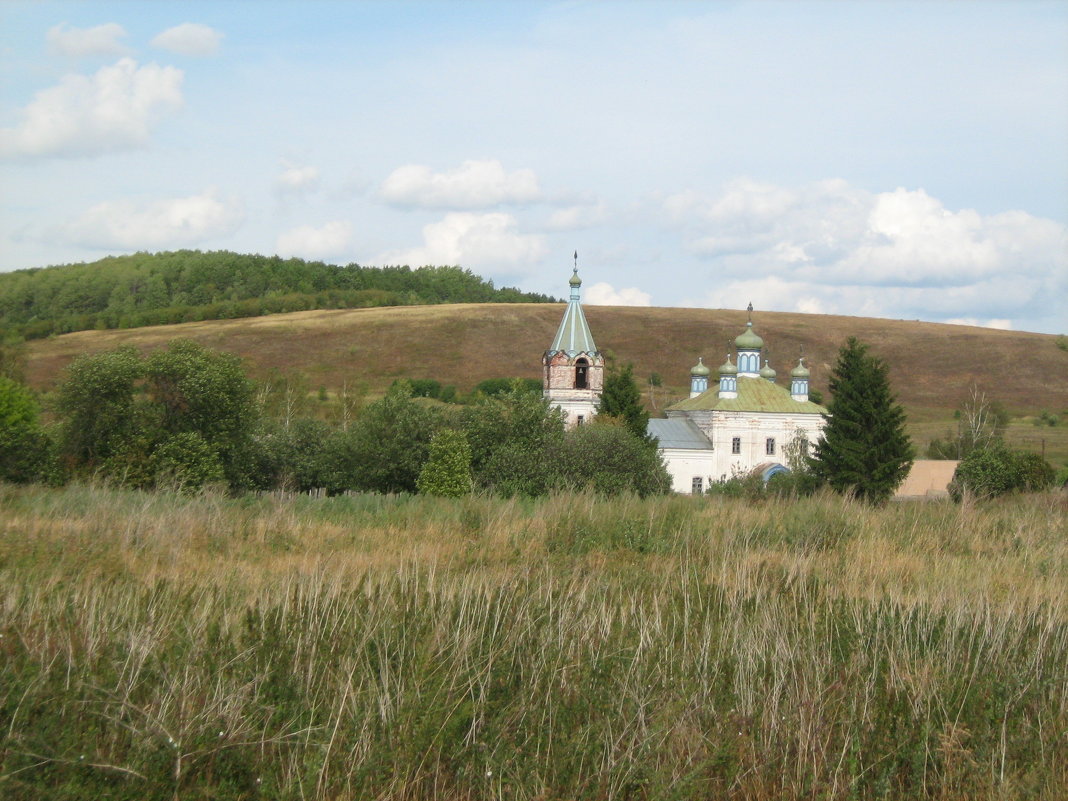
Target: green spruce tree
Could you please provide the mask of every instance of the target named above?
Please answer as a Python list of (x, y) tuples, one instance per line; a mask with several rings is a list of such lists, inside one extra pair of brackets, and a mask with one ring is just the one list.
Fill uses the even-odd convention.
[(891, 392), (886, 363), (868, 354), (866, 345), (851, 337), (840, 351), (829, 385), (832, 396), (822, 440), (817, 444), (812, 462), (813, 473), (838, 492), (851, 495), (871, 503), (881, 503), (889, 499), (908, 474), (913, 458), (913, 450), (905, 428), (905, 414)]
[(605, 379), (597, 414), (620, 418), (624, 423), (626, 428), (637, 437), (647, 441), (647, 426), (649, 415), (641, 403), (641, 393), (633, 374), (633, 364), (627, 363), (622, 369), (611, 369)]

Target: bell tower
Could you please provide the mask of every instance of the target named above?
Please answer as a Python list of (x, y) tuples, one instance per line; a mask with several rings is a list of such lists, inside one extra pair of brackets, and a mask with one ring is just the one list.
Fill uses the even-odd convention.
[(570, 297), (558, 330), (550, 348), (543, 354), (543, 394), (553, 407), (562, 409), (566, 415), (566, 423), (569, 428), (589, 421), (595, 415), (603, 386), (604, 359), (597, 349), (580, 303), (581, 280), (577, 274), (577, 251), (573, 273), (569, 281)]

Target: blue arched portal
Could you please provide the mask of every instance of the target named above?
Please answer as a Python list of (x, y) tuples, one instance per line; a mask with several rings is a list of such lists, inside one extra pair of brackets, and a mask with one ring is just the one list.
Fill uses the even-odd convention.
[(762, 481), (766, 484), (770, 478), (776, 475), (790, 472), (789, 468), (781, 464), (776, 463), (764, 468), (761, 473)]

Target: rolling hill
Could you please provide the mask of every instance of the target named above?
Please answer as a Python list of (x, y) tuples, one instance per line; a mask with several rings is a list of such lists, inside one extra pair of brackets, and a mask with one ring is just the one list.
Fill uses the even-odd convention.
[[(540, 378), (540, 356), (552, 339), (561, 316), (563, 304), (468, 304), (306, 311), (235, 320), (217, 320), (123, 330), (82, 331), (27, 343), (27, 380), (39, 390), (52, 389), (73, 357), (129, 344), (148, 351), (181, 336), (242, 356), (253, 378), (273, 369), (303, 371), (312, 387), (339, 388), (343, 382), (364, 382), (371, 394), (381, 393), (396, 377), (433, 378), (466, 391), (485, 378), (509, 376)], [(889, 363), (894, 390), (914, 421), (946, 420), (967, 397), (973, 382), (1017, 416), (1068, 409), (1068, 357), (1063, 338), (1043, 334), (921, 322), (758, 311), (753, 321), (783, 382), (803, 345), (814, 388), (824, 391), (839, 346), (849, 336), (857, 336)], [(689, 369), (700, 355), (713, 370), (723, 361), (727, 345), (745, 326), (746, 312), (732, 310), (586, 306), (585, 311), (599, 347), (622, 362), (631, 361), (640, 380), (658, 372), (664, 381), (657, 407), (687, 394)]]

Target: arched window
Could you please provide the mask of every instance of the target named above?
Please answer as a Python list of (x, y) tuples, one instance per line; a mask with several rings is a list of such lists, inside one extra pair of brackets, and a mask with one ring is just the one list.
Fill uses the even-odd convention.
[(575, 382), (575, 389), (588, 389), (588, 360), (581, 358), (576, 361)]

